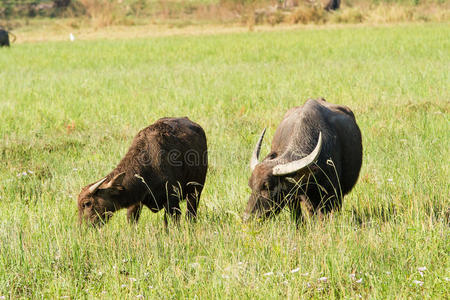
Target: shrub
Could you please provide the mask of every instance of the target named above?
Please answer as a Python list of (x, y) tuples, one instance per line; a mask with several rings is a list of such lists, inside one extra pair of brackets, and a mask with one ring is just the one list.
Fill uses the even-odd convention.
[(100, 27), (109, 26), (115, 23), (120, 17), (124, 17), (124, 13), (119, 9), (119, 5), (116, 1), (110, 0), (78, 0), (82, 5), (85, 11), (86, 15), (90, 18), (92, 22), (95, 27)]
[(322, 24), (327, 22), (328, 15), (326, 11), (322, 7), (318, 5), (314, 5), (310, 6), (300, 6), (289, 15), (287, 19), (290, 23), (295, 24), (300, 23), (304, 24), (313, 23), (318, 24)]
[(363, 14), (359, 9), (355, 8), (350, 8), (342, 10), (338, 12), (334, 12), (331, 16), (330, 18), (332, 22), (339, 23), (359, 23), (363, 22), (365, 18)]

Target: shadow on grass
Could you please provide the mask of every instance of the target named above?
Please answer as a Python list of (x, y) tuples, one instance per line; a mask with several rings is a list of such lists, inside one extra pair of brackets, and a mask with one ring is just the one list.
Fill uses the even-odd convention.
[[(392, 223), (401, 222), (404, 218), (405, 214), (409, 214), (404, 209), (394, 204), (390, 204), (386, 206), (371, 207), (357, 208), (353, 207), (349, 210), (345, 212), (350, 216), (351, 223), (361, 227), (373, 223)], [(423, 203), (423, 206), (420, 208), (418, 213), (424, 218), (429, 219), (434, 222), (442, 222), (449, 226), (450, 226), (450, 207), (449, 207), (442, 203)]]

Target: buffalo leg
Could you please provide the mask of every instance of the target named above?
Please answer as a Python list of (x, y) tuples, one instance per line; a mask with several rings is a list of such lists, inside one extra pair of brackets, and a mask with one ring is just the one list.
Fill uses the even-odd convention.
[[(310, 200), (305, 195), (301, 202), (302, 209), (308, 219), (309, 219), (315, 215), (317, 214), (315, 209)], [(320, 216), (322, 214), (319, 214), (319, 218)]]
[(298, 225), (302, 222), (303, 222), (302, 208), (301, 205), (301, 199), (297, 198), (293, 199), (292, 199), (289, 204), (289, 207), (291, 214), (292, 219), (296, 222), (297, 226)]
[(133, 223), (133, 224), (138, 222), (142, 209), (143, 206), (141, 202), (140, 202), (128, 207), (127, 212), (127, 219), (129, 223)]
[(178, 197), (172, 197), (164, 207), (165, 209), (164, 222), (167, 227), (168, 223), (167, 215), (169, 215), (173, 221), (177, 224), (179, 224), (179, 220), (180, 218), (181, 212), (179, 204), (179, 200)]
[(197, 211), (200, 197), (200, 193), (196, 192), (197, 193), (191, 193), (187, 195), (187, 200), (186, 215), (186, 219), (193, 221), (195, 221), (197, 217)]

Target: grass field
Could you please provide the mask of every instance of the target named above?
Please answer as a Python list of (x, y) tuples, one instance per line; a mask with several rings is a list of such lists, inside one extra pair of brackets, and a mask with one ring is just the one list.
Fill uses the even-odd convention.
[[(157, 37), (122, 40), (102, 40), (16, 44), (10, 49), (0, 49), (0, 298), (134, 298), (159, 299), (190, 298), (211, 299), (335, 298), (357, 299), (448, 298), (450, 294), (449, 178), (450, 104), (450, 28), (447, 24), (403, 25), (405, 26), (290, 30), (276, 32)], [(297, 229), (286, 212), (264, 224), (243, 224), (240, 218), (250, 193), (247, 184), (251, 152), (262, 127), (269, 127), (262, 154), (267, 154), (275, 128), (288, 108), (302, 104), (307, 98), (322, 96), (331, 102), (348, 105), (354, 111), (363, 135), (364, 159), (359, 181), (353, 191), (345, 198), (342, 212), (330, 215), (322, 221), (314, 220)], [(137, 131), (163, 116), (188, 116), (203, 126), (207, 134), (210, 153), (210, 167), (196, 225), (182, 221), (180, 228), (170, 227), (168, 233), (164, 230), (163, 215), (145, 210), (138, 226), (128, 226), (124, 211), (117, 213), (110, 223), (99, 230), (77, 227), (76, 199), (81, 187), (106, 175), (121, 159)]]

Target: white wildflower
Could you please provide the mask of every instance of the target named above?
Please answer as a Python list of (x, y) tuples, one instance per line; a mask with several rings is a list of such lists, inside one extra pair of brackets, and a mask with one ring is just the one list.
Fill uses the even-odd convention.
[(126, 288), (128, 286), (125, 284), (123, 284), (122, 283), (121, 288)]
[(391, 183), (393, 182), (393, 178), (388, 178), (387, 181)]
[(99, 271), (98, 274), (100, 276), (104, 275), (103, 274), (103, 272)]
[(323, 289), (323, 287), (319, 287), (318, 286), (317, 291), (322, 291)]
[(450, 282), (450, 278), (449, 277), (445, 277), (444, 280), (448, 282)]
[(107, 293), (104, 289), (101, 293), (102, 294), (106, 294)]
[(77, 168), (73, 168), (73, 171), (78, 171), (78, 169)]
[(419, 267), (418, 270), (419, 272), (423, 272), (427, 270), (427, 269), (424, 265), (423, 267)]
[(392, 273), (389, 271), (384, 272), (388, 275), (390, 275)]
[(5, 300), (6, 298), (6, 296), (0, 296), (0, 300)]
[(131, 282), (135, 282), (138, 280), (135, 278), (130, 277), (129, 279)]
[(357, 283), (362, 283), (363, 279), (361, 278), (355, 281)]
[(144, 298), (144, 296), (140, 294), (135, 296), (137, 297), (135, 298), (142, 299)]
[(290, 271), (291, 273), (295, 273), (299, 272), (300, 268), (296, 268)]
[(325, 282), (323, 283), (327, 282), (328, 278), (326, 277), (321, 277), (318, 279), (320, 282)]
[(415, 280), (413, 280), (413, 283), (419, 286), (421, 286), (425, 283), (423, 281)]
[(144, 277), (148, 277), (149, 275), (148, 271), (147, 273), (146, 271), (144, 274)]
[(309, 276), (309, 273), (307, 271), (306, 273), (302, 273), (301, 275), (307, 277), (305, 276)]
[(268, 272), (262, 275), (266, 276), (270, 276), (274, 274), (273, 272)]
[(307, 281), (306, 285), (309, 289), (311, 286), (312, 285), (308, 282)]
[(350, 273), (352, 274), (349, 274), (350, 279), (355, 280), (356, 279), (356, 275), (354, 273)]
[(150, 285), (149, 288), (149, 289), (153, 289), (154, 287)]

